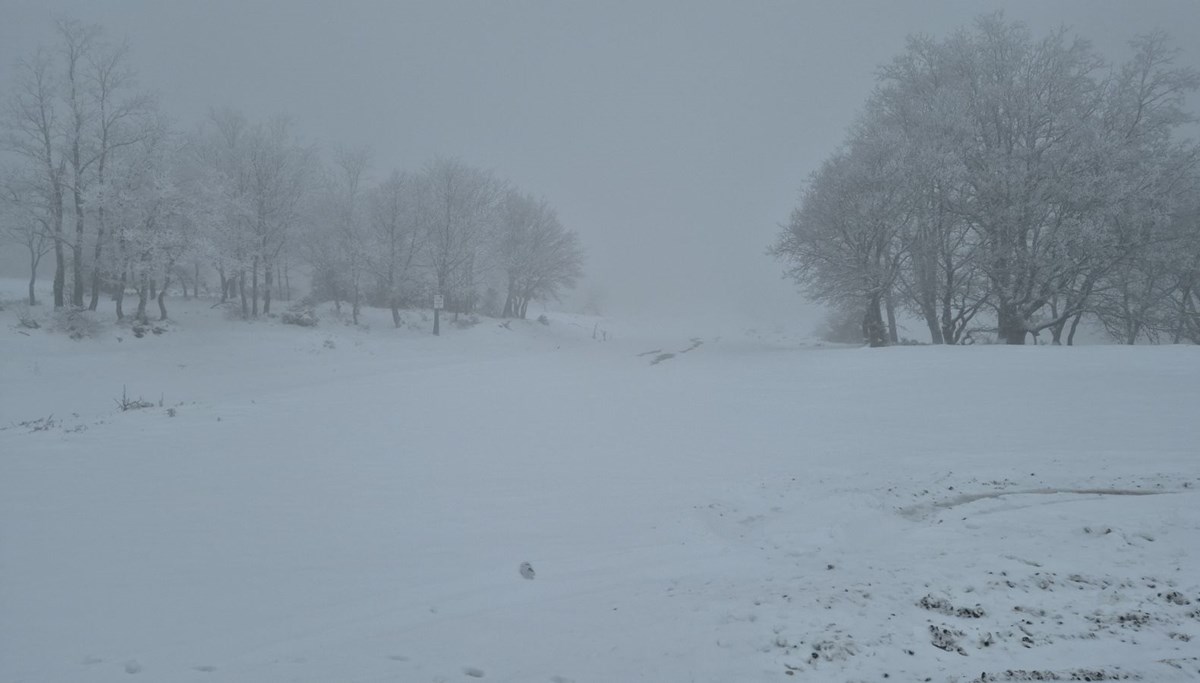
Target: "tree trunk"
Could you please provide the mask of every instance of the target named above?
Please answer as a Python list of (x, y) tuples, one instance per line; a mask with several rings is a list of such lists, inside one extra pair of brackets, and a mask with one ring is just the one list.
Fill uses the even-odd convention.
[(32, 307), (37, 305), (35, 293), (35, 287), (37, 271), (41, 258), (32, 248), (30, 254), (31, 259), (30, 264), (30, 279), (28, 285), (28, 305)]
[(1022, 318), (1010, 304), (1001, 303), (998, 312), (998, 335), (1007, 345), (1024, 345), (1027, 334)]
[(259, 290), (258, 286), (259, 282), (258, 272), (259, 262), (258, 256), (255, 256), (252, 261), (252, 279), (251, 302), (251, 312), (253, 317), (258, 317), (259, 313), (259, 301), (258, 296)]
[(921, 307), (923, 316), (930, 334), (931, 344), (939, 345), (947, 343), (942, 330), (935, 307), (927, 303), (922, 303)]
[(264, 260), (264, 297), (263, 314), (267, 316), (270, 312), (270, 307), (272, 299), (273, 273), (273, 268), (270, 260)]
[(434, 319), (433, 336), (440, 336), (440, 309), (435, 307), (434, 312)]
[(55, 239), (55, 262), (56, 267), (53, 284), (53, 291), (54, 305), (55, 309), (62, 309), (65, 303), (64, 298), (66, 264), (61, 232), (61, 218), (57, 227)]
[(249, 316), (248, 304), (246, 295), (245, 278), (245, 270), (243, 269), (239, 271), (238, 280), (238, 287), (241, 304), (242, 318), (248, 320)]
[(1127, 325), (1125, 344), (1128, 345), (1135, 345), (1137, 338), (1140, 334), (1141, 328), (1140, 322), (1130, 321)]
[(293, 300), (290, 288), (290, 282), (288, 262), (285, 259), (283, 267), (284, 300), (289, 301)]
[(75, 241), (72, 247), (73, 269), (73, 284), (71, 301), (73, 306), (80, 307), (84, 306), (84, 283), (83, 260), (84, 221), (82, 199), (77, 190), (74, 194), (74, 201), (76, 221), (76, 232)]
[(218, 272), (221, 290), (221, 297), (220, 301), (223, 305), (227, 300), (228, 286), (228, 281), (225, 275), (224, 269), (222, 267), (218, 267)]
[(123, 309), (123, 299), (125, 294), (125, 290), (127, 282), (127, 269), (123, 267), (119, 280), (118, 291), (115, 300), (116, 315), (118, 321), (122, 320), (124, 316)]
[(887, 332), (884, 326), (882, 308), (882, 295), (875, 294), (868, 297), (863, 324), (864, 337), (871, 348), (887, 347)]
[(101, 260), (104, 232), (104, 220), (103, 207), (98, 208), (97, 227), (97, 234), (93, 257), (93, 261), (90, 302), (88, 307), (90, 311), (96, 311), (98, 307), (98, 303), (101, 286)]
[(514, 303), (514, 297), (510, 286), (509, 291), (507, 295), (502, 314), (503, 319), (513, 317)]
[(138, 290), (139, 300), (136, 315), (136, 320), (144, 325), (147, 321), (146, 312), (147, 300), (147, 296), (149, 285), (144, 275), (140, 279)]
[(891, 344), (899, 344), (894, 297), (890, 291), (885, 295), (885, 301), (887, 320), (888, 339)]
[(1083, 314), (1081, 311), (1075, 315), (1070, 326), (1067, 341), (1067, 346), (1073, 346), (1075, 335)]
[(1066, 325), (1066, 318), (1053, 325), (1049, 328), (1052, 334), (1052, 344), (1057, 346), (1062, 344), (1061, 337)]
[(169, 277), (165, 279), (163, 284), (159, 291), (157, 301), (160, 312), (160, 316), (159, 320), (163, 321), (167, 320), (167, 310), (165, 306), (165, 296), (170, 282)]
[(398, 306), (394, 298), (390, 305), (391, 312), (394, 325), (395, 328), (399, 328), (401, 325), (401, 320)]

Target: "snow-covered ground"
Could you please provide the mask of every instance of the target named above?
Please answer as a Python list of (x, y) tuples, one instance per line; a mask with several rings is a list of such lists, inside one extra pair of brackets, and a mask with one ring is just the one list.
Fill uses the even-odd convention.
[[(106, 324), (92, 340), (19, 327), (16, 282), (0, 322), (0, 682), (89, 681), (407, 681), (616, 682), (1098, 680), (1102, 677), (1159, 681), (1200, 680), (1200, 349), (1193, 347), (998, 347), (858, 349), (820, 347), (780, 333), (670, 334), (588, 318), (551, 315), (550, 323), (482, 321), (431, 338), (419, 312), (407, 312), (405, 329), (392, 330), (387, 312), (368, 311), (370, 330), (347, 326), (326, 313), (318, 328), (227, 321), (206, 302), (171, 301), (173, 320), (159, 335)], [(115, 404), (123, 389), (152, 406), (121, 412)]]

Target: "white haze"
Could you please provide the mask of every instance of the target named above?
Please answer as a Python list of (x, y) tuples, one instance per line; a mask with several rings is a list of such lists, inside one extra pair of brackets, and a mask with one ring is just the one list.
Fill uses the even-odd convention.
[[(210, 107), (235, 106), (253, 119), (287, 113), (307, 140), (324, 147), (369, 145), (376, 179), (395, 167), (415, 169), (432, 156), (452, 156), (495, 171), (525, 190), (544, 196), (585, 240), (587, 276), (579, 291), (603, 290), (606, 312), (813, 325), (814, 309), (780, 276), (781, 266), (764, 254), (808, 175), (833, 150), (871, 89), (875, 67), (900, 52), (909, 33), (944, 34), (997, 7), (1040, 33), (1067, 24), (1116, 59), (1134, 34), (1165, 27), (1185, 50), (1182, 62), (1200, 66), (1195, 39), (1200, 22), (1200, 2), (843, 2), (837, 3), (735, 2), (326, 2), (215, 0), (185, 3), (150, 0), (60, 2), (0, 0), (0, 80), (7, 90), (13, 61), (52, 39), (52, 18), (63, 14), (104, 25), (111, 37), (128, 37), (142, 84), (160, 92), (164, 107), (182, 128), (194, 125)], [(0, 268), (18, 276), (24, 262), (9, 249)]]

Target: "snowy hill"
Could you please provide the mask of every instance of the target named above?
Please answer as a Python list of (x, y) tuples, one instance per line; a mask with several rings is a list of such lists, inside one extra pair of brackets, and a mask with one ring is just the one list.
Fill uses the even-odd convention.
[[(393, 331), (387, 312), (370, 312), (369, 330), (346, 326), (325, 310), (318, 328), (227, 321), (208, 302), (174, 302), (166, 332), (137, 338), (110, 324), (91, 340), (19, 327), (17, 305), (0, 315), (0, 681), (598, 681), (940, 681), (1132, 678), (1161, 681), (1200, 679), (1200, 420), (1195, 419), (1200, 353), (1196, 347), (823, 348), (775, 334), (675, 335), (567, 315), (508, 324), (490, 319), (431, 338), (419, 312), (405, 313), (412, 326)], [(122, 390), (150, 406), (119, 411)]]

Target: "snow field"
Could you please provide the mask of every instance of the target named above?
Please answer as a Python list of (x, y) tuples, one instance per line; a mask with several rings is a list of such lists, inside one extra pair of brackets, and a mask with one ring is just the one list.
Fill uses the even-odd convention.
[[(549, 325), (489, 320), (430, 338), (415, 311), (404, 314), (415, 326), (392, 331), (387, 311), (369, 311), (370, 330), (347, 327), (326, 311), (317, 329), (227, 321), (207, 303), (174, 301), (167, 333), (137, 339), (110, 325), (95, 339), (75, 341), (37, 329), (18, 332), (13, 306), (0, 313), (0, 610), (0, 681), (658, 681), (957, 681), (1100, 677), (1163, 681), (1200, 679), (1200, 448), (1200, 353), (1193, 347), (823, 349), (775, 334), (660, 334), (608, 323), (609, 342), (592, 340), (593, 319), (553, 315)], [(122, 413), (113, 402), (123, 387), (155, 405)], [(19, 425), (54, 413), (50, 429)], [(531, 581), (518, 570), (524, 561), (537, 570)]]

